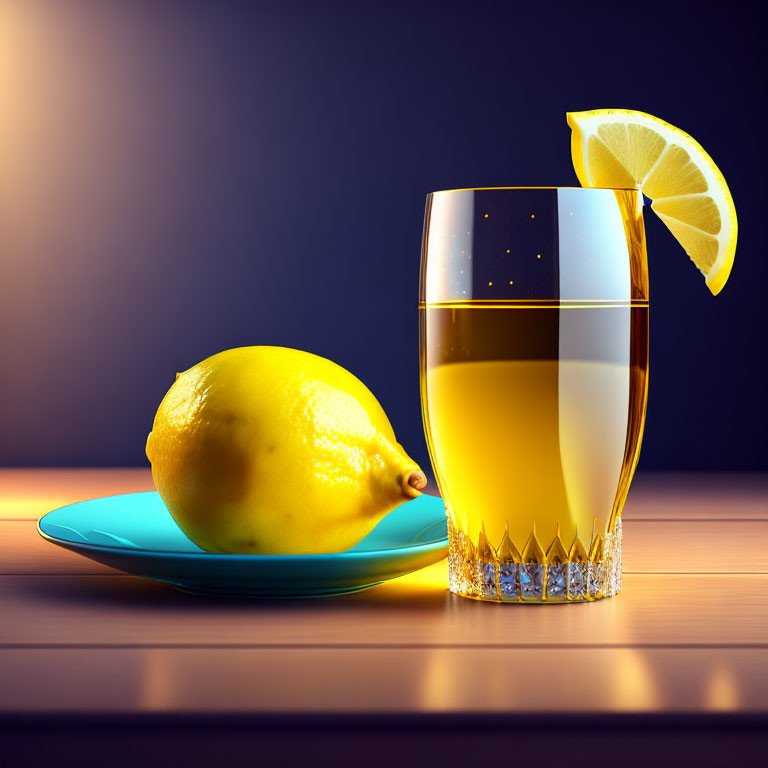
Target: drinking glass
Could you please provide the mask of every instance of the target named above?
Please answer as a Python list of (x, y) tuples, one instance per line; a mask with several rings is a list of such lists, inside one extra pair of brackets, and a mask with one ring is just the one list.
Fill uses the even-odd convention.
[(420, 375), (423, 418), (431, 459), (449, 521), (449, 582), (452, 593), (481, 600), (544, 603), (594, 600), (615, 595), (621, 587), (621, 513), (638, 457), (646, 409), (648, 352), (648, 280), (641, 193), (632, 189), (568, 188), (479, 188), (434, 192), (427, 197), (422, 251), (420, 298)]

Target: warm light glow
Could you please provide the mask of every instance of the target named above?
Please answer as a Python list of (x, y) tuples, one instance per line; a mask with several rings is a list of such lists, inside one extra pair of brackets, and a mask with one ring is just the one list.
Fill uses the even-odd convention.
[(60, 470), (32, 469), (0, 469), (0, 519), (36, 520), (48, 512), (59, 507), (86, 499), (120, 493), (149, 491), (154, 489), (150, 469), (76, 469)]
[(141, 652), (142, 663), (142, 673), (139, 680), (139, 701), (142, 708), (149, 711), (166, 710), (173, 708), (175, 700), (178, 699), (180, 686), (170, 657), (167, 651), (160, 649), (146, 649)]
[(625, 648), (617, 650), (609, 683), (612, 702), (616, 709), (626, 711), (653, 710), (659, 707), (662, 699), (651, 664), (645, 656), (642, 650)]
[[(185, 96), (170, 93), (154, 67), (168, 56), (168, 42), (147, 20), (147, 9), (128, 4), (84, 1), (67, 3), (21, 0), (0, 3), (0, 269), (0, 303), (4, 318), (13, 318), (13, 332), (3, 337), (4, 359), (15, 361), (15, 372), (3, 394), (10, 399), (29, 404), (23, 416), (10, 410), (10, 433), (26, 428), (44, 435), (47, 425), (43, 422), (61, 408), (88, 407), (77, 399), (78, 391), (51, 381), (51, 370), (77, 365), (105, 349), (115, 350), (115, 327), (121, 328), (119, 343), (127, 349), (144, 335), (132, 328), (133, 309), (128, 298), (147, 288), (148, 274), (128, 257), (130, 250), (144, 250), (165, 216), (171, 189), (179, 172), (178, 100)], [(118, 281), (126, 304), (105, 303)], [(89, 376), (109, 378), (103, 366), (93, 365)]]
[(733, 671), (721, 662), (712, 669), (706, 682), (705, 701), (708, 708), (720, 711), (727, 711), (738, 710), (740, 703), (740, 696), (738, 683)]
[(391, 587), (409, 593), (432, 593), (436, 594), (447, 593), (448, 582), (447, 559), (440, 561), (420, 570), (406, 575), (391, 582)]

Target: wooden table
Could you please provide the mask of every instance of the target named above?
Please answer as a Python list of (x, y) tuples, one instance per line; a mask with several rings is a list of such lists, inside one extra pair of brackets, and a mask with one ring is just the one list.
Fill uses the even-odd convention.
[(500, 759), (573, 762), (581, 754), (586, 765), (616, 749), (620, 765), (659, 763), (659, 756), (700, 755), (695, 762), (752, 759), (764, 748), (768, 709), (768, 478), (754, 475), (649, 475), (637, 477), (624, 515), (624, 587), (619, 597), (593, 604), (544, 607), (486, 604), (453, 597), (446, 592), (446, 562), (357, 594), (316, 601), (215, 600), (183, 594), (166, 585), (124, 575), (45, 542), (37, 535), (35, 521), (46, 511), (69, 502), (114, 493), (152, 489), (151, 477), (146, 470), (0, 470), (0, 765), (84, 765), (82, 749), (107, 764), (164, 764), (185, 745), (187, 767), (226, 758), (233, 765), (253, 765), (257, 755), (273, 765), (344, 763), (389, 764), (444, 765)]

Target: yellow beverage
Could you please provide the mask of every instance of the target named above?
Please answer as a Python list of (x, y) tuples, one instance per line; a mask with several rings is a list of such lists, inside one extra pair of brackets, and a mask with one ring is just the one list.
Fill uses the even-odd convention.
[[(644, 418), (647, 383), (648, 306), (646, 302), (497, 302), (469, 301), (426, 305), (421, 308), (422, 356), (421, 377), (424, 417), (432, 461), (454, 533), (461, 532), (470, 560), (497, 560), (502, 549), (519, 553), (524, 563), (527, 546), (541, 549), (534, 562), (553, 549), (570, 553), (578, 536), (585, 552), (609, 538), (623, 505), (638, 455)], [(513, 546), (503, 543), (506, 535)]]

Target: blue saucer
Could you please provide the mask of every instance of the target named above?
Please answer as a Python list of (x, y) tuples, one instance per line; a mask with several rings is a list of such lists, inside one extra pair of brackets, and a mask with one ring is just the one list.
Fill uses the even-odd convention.
[(38, 523), (38, 531), (46, 540), (112, 567), (135, 575), (166, 582), (188, 592), (251, 597), (322, 597), (354, 592), (424, 567), (443, 558), (447, 552), (447, 524), (442, 499), (424, 495), (401, 505), (383, 519), (370, 534), (348, 551), (332, 554), (276, 556), (210, 554), (199, 548), (184, 535), (171, 516), (157, 492), (144, 492), (100, 498), (63, 507), (44, 515)]

